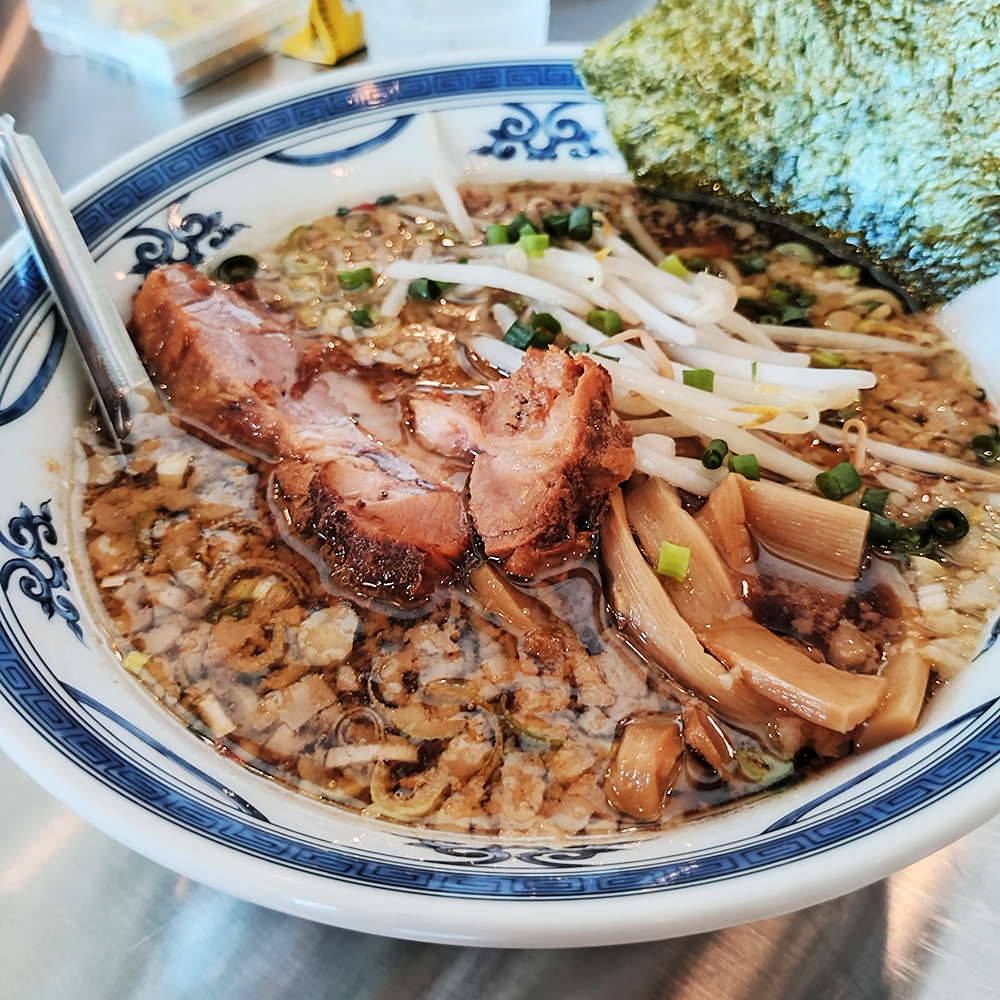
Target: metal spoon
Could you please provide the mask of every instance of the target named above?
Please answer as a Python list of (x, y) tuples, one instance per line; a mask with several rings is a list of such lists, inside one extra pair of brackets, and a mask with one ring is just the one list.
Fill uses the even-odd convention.
[(4, 114), (0, 118), (0, 172), (9, 199), (29, 239), (43, 275), (66, 325), (76, 338), (95, 388), (97, 416), (113, 440), (120, 445), (130, 433), (133, 389), (148, 380), (116, 308), (58, 185), (33, 138), (15, 133), (13, 117)]

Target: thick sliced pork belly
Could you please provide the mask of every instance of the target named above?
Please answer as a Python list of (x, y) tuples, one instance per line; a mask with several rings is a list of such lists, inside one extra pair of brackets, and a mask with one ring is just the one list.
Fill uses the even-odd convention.
[(135, 299), (133, 333), (141, 355), (181, 415), (218, 437), (276, 462), (277, 499), (283, 505), (289, 527), (325, 558), (335, 561), (337, 573), (359, 588), (387, 590), (404, 599), (424, 595), (454, 575), (468, 547), (470, 534), (459, 493), (439, 479), (434, 458), (409, 442), (396, 448), (385, 442), (394, 423), (396, 440), (400, 439), (399, 420), (392, 407), (375, 399), (363, 374), (338, 364), (337, 370), (320, 370), (289, 323), (255, 298), (251, 286), (220, 286), (187, 265), (172, 265), (152, 272)]
[(552, 348), (546, 351), (529, 350), (521, 367), (511, 376), (492, 385), (483, 411), (470, 483), (471, 513), (487, 555), (501, 559), (508, 572), (527, 578), (564, 559), (585, 554), (591, 545), (597, 520), (611, 490), (631, 474), (634, 462), (631, 431), (613, 420), (610, 375), (591, 359)]

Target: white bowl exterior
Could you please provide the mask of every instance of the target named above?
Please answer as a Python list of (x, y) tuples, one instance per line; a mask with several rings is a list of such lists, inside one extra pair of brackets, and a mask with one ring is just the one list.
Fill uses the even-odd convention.
[[(68, 546), (76, 527), (68, 484), (74, 476), (71, 442), (87, 399), (75, 349), (61, 351), (50, 304), (19, 239), (0, 255), (0, 439), (12, 476), (0, 489), (0, 655), (0, 745), (45, 786), (95, 824), (135, 849), (207, 884), (290, 913), (370, 932), (454, 943), (524, 946), (618, 943), (696, 932), (794, 909), (857, 888), (942, 846), (1000, 809), (1000, 684), (995, 677), (997, 651), (987, 652), (935, 699), (913, 737), (832, 767), (814, 779), (734, 810), (657, 835), (572, 846), (455, 838), (368, 821), (296, 794), (239, 767), (183, 727), (120, 668), (82, 595), (94, 592), (87, 567), (71, 565)], [(521, 59), (498, 56), (387, 72), (334, 74), (216, 112), (137, 152), (78, 188), (69, 200), (124, 316), (145, 262), (254, 251), (304, 221), (383, 194), (418, 190), (428, 185), (418, 114), (437, 111), (443, 148), (457, 180), (620, 178), (624, 167), (604, 127), (602, 108), (579, 87), (568, 53), (556, 51)], [(977, 334), (969, 342), (990, 381), (1000, 370)], [(44, 503), (50, 500), (55, 542), (45, 538)], [(66, 586), (52, 586), (57, 559), (66, 563)], [(975, 308), (991, 317), (1000, 291)], [(974, 322), (960, 316), (957, 337)]]

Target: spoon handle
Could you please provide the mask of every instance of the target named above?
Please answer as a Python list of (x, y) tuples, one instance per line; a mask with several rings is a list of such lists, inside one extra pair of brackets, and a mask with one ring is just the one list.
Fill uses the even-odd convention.
[(105, 428), (119, 444), (127, 437), (131, 428), (131, 401), (133, 386), (147, 379), (117, 310), (52, 173), (32, 137), (14, 132), (14, 120), (9, 114), (0, 116), (0, 171), (10, 201), (30, 241), (41, 270), (69, 330), (74, 334), (95, 387), (98, 415)]

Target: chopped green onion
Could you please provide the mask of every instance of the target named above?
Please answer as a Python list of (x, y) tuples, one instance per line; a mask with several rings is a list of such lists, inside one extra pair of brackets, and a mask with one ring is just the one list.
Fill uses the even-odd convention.
[(846, 360), (842, 355), (822, 349), (817, 349), (811, 353), (811, 366), (815, 368), (834, 369), (844, 368), (846, 364)]
[(816, 295), (803, 289), (794, 283), (774, 281), (765, 294), (766, 301), (772, 305), (782, 307), (782, 323), (786, 324), (793, 319), (805, 319), (805, 314), (790, 313), (785, 314), (785, 309), (806, 309), (814, 304), (816, 300)]
[(828, 499), (838, 501), (856, 492), (862, 485), (862, 480), (856, 468), (850, 463), (845, 461), (840, 463), (829, 470), (818, 474), (815, 478), (815, 483), (819, 491)]
[(567, 233), (570, 239), (580, 242), (588, 242), (593, 236), (593, 213), (591, 208), (587, 206), (578, 206), (569, 214)]
[(702, 453), (701, 462), (705, 468), (713, 470), (720, 468), (722, 465), (728, 452), (728, 445), (723, 439), (713, 439)]
[(217, 280), (227, 284), (236, 284), (253, 278), (258, 269), (258, 261), (250, 255), (235, 255), (220, 262), (216, 269), (215, 274)]
[(1000, 458), (1000, 437), (995, 430), (993, 434), (981, 434), (973, 437), (970, 446), (976, 455), (977, 461), (985, 465), (992, 464)]
[(536, 231), (529, 218), (523, 213), (519, 212), (507, 227), (507, 239), (509, 243), (516, 243), (521, 237), (523, 233), (534, 234)]
[(671, 254), (661, 260), (657, 267), (679, 278), (686, 278), (691, 274), (676, 254)]
[(707, 369), (689, 369), (682, 372), (682, 377), (684, 385), (710, 392), (714, 392), (714, 371)]
[(520, 319), (515, 320), (505, 333), (503, 337), (504, 342), (521, 350), (526, 350), (530, 347), (542, 349), (546, 348), (555, 340), (557, 333), (550, 330), (544, 324), (536, 327), (533, 322), (539, 316), (544, 317), (548, 314), (536, 314), (531, 325)]
[(751, 380), (756, 382), (757, 378), (757, 374), (758, 362), (754, 360), (751, 364)]
[(736, 749), (735, 754), (737, 764), (744, 777), (749, 781), (755, 784), (771, 786), (792, 774), (794, 770), (794, 761), (772, 757), (756, 747), (743, 746)]
[(731, 472), (742, 475), (747, 479), (756, 481), (760, 481), (760, 471), (759, 464), (754, 454), (741, 454), (739, 455), (731, 455), (728, 462), (728, 467)]
[(521, 320), (517, 319), (508, 329), (502, 338), (504, 342), (521, 350), (525, 350), (531, 345), (535, 337), (536, 333), (533, 329)]
[(620, 333), (623, 326), (621, 316), (615, 310), (591, 310), (586, 317), (586, 324), (608, 336)]
[(553, 238), (563, 238), (568, 236), (570, 215), (569, 213), (557, 213), (544, 217), (542, 220), (543, 229)]
[(689, 272), (702, 272), (710, 270), (712, 266), (711, 262), (708, 258), (701, 256), (694, 256), (687, 259), (686, 266)]
[(668, 541), (664, 541), (661, 546), (657, 568), (657, 572), (661, 575), (666, 576), (678, 581), (683, 581), (687, 573), (690, 560), (690, 548), (676, 545)]
[(934, 511), (925, 518), (928, 528), (938, 543), (948, 545), (958, 542), (968, 534), (969, 526), (967, 518), (959, 509), (952, 507), (945, 507)]
[(589, 351), (589, 345), (582, 342), (573, 342), (567, 346), (567, 352), (571, 355), (575, 355), (581, 353), (585, 353)]
[(860, 507), (868, 511), (873, 514), (883, 515), (890, 493), (888, 489), (869, 488), (864, 489), (860, 502)]
[(393, 204), (399, 201), (398, 196), (391, 194), (376, 197), (375, 204), (378, 206), (384, 206)]
[(508, 226), (501, 224), (495, 224), (487, 227), (486, 234), (487, 244), (491, 246), (505, 244), (509, 242), (508, 237)]
[(518, 244), (525, 252), (529, 258), (539, 258), (543, 257), (545, 251), (549, 249), (550, 241), (548, 234), (544, 233), (539, 234), (533, 233), (529, 234), (523, 231)]
[(859, 403), (853, 406), (834, 410), (829, 410), (823, 411), (821, 418), (823, 423), (829, 426), (836, 427), (842, 427), (850, 419), (860, 417), (861, 413), (861, 409)]
[(218, 610), (208, 615), (205, 620), (212, 624), (217, 624), (224, 618), (232, 618), (235, 620), (243, 620), (249, 613), (253, 604), (253, 600), (249, 599), (243, 599), (229, 606)]
[(836, 267), (835, 272), (835, 277), (849, 281), (855, 281), (859, 280), (861, 273), (861, 269), (855, 265), (847, 264), (843, 264)]
[(532, 327), (538, 331), (545, 331), (555, 336), (562, 332), (562, 325), (553, 315), (547, 312), (538, 312), (533, 315), (530, 322)]
[(408, 286), (408, 297), (427, 301), (439, 299), (441, 294), (440, 286), (432, 279), (421, 278), (412, 280)]
[(898, 527), (894, 521), (879, 513), (871, 512), (869, 527), (867, 534), (867, 541), (874, 546), (886, 548), (892, 545), (897, 535)]
[(816, 253), (810, 248), (804, 244), (796, 242), (791, 242), (778, 245), (774, 248), (776, 252), (801, 262), (810, 267), (814, 268), (818, 265), (819, 259)]
[(745, 276), (761, 274), (765, 273), (767, 268), (767, 259), (765, 255), (761, 253), (753, 253), (741, 257), (735, 258), (734, 263), (741, 273)]
[(374, 275), (371, 267), (364, 267), (338, 273), (338, 280), (342, 289), (349, 292), (355, 292), (362, 291), (370, 287), (374, 282)]
[(368, 304), (356, 310), (350, 311), (350, 316), (354, 325), (364, 328), (370, 328), (374, 326), (376, 321), (375, 308), (372, 304)]
[(786, 306), (782, 310), (779, 320), (779, 325), (786, 326), (809, 326), (807, 310), (797, 306)]
[(761, 313), (767, 310), (767, 305), (755, 299), (747, 297), (739, 297), (736, 304), (736, 308), (749, 318), (753, 320), (758, 320)]
[(913, 555), (928, 556), (934, 549), (934, 540), (931, 532), (925, 521), (916, 525), (899, 527), (893, 543), (893, 550), (905, 555)]
[(782, 282), (774, 282), (768, 289), (765, 295), (766, 301), (774, 305), (783, 306), (789, 304), (795, 287)]

